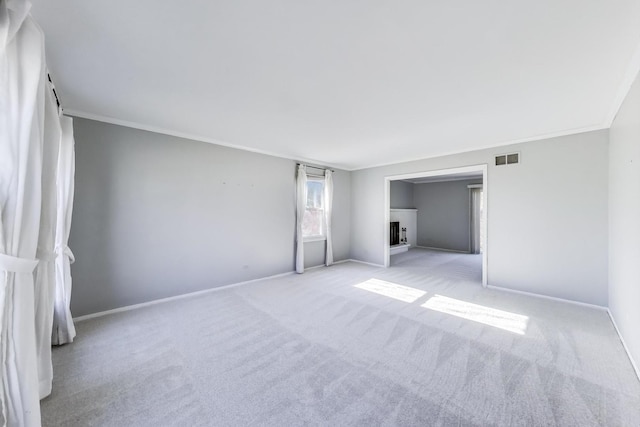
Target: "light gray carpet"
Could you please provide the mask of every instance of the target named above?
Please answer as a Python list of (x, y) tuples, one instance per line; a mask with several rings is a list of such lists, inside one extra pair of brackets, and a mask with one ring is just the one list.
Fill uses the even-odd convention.
[[(504, 425), (640, 426), (640, 384), (605, 311), (480, 288), (479, 257), (415, 249), (393, 257), (392, 267), (385, 269), (350, 263), (307, 271), (304, 275), (293, 275), (80, 322), (76, 342), (54, 350), (54, 392), (42, 402), (43, 426), (100, 425), (123, 426), (254, 425), (292, 426), (301, 425)], [(519, 328), (527, 319), (523, 335), (501, 328), (501, 322)], [(437, 310), (444, 307), (459, 309), (458, 316)], [(489, 320), (488, 325), (474, 320)]]

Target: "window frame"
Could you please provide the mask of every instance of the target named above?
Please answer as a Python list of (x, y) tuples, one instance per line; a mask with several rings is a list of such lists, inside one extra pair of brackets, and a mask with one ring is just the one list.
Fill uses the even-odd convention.
[[(304, 225), (303, 228), (303, 243), (321, 241), (326, 241), (326, 221), (325, 217), (326, 213), (325, 208), (325, 185), (326, 181), (324, 177), (307, 176), (307, 195), (309, 190), (308, 186), (309, 182), (318, 182), (322, 183), (321, 203), (322, 207), (320, 208), (316, 208), (305, 206), (305, 213), (309, 210), (322, 211), (322, 225), (321, 223), (322, 234), (314, 235), (304, 235)], [(304, 215), (303, 217), (303, 226), (304, 224)], [(307, 201), (308, 203), (308, 196)]]

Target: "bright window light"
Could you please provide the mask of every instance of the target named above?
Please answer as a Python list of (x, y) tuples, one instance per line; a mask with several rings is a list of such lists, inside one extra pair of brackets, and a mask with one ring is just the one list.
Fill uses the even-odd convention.
[(357, 288), (369, 291), (381, 295), (409, 303), (411, 303), (415, 301), (426, 294), (426, 292), (415, 288), (405, 286), (382, 280), (372, 278), (364, 282), (354, 285)]
[(325, 203), (324, 199), (325, 183), (324, 178), (319, 179), (309, 178), (307, 181), (307, 196), (306, 207), (303, 218), (302, 227), (302, 234), (305, 241), (317, 240), (326, 238), (325, 222), (324, 217), (324, 207)]
[(528, 322), (528, 317), (523, 315), (516, 314), (455, 299), (439, 295), (435, 295), (423, 304), (421, 306), (429, 309), (448, 314), (502, 329), (517, 334), (524, 335), (526, 331)]

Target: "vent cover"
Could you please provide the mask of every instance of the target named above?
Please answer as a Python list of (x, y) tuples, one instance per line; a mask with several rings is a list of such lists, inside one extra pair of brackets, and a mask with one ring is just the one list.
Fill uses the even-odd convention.
[(520, 153), (508, 153), (510, 154), (505, 154), (499, 155), (495, 157), (495, 165), (498, 166), (509, 165), (514, 164), (518, 164), (520, 159)]

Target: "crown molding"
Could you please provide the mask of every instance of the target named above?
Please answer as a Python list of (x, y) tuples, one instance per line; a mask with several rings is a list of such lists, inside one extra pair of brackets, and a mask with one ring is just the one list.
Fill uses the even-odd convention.
[(165, 135), (218, 145), (240, 150), (312, 164), (322, 164), (328, 167), (350, 172), (423, 160), (460, 154), (528, 142), (540, 141), (552, 138), (577, 134), (605, 129), (609, 129), (610, 125), (596, 125), (570, 129), (524, 138), (503, 141), (498, 143), (484, 145), (467, 149), (450, 151), (416, 158), (409, 158), (392, 162), (359, 167), (349, 167), (325, 162), (321, 160), (301, 157), (296, 157), (272, 151), (257, 149), (227, 142), (222, 140), (184, 132), (167, 129), (152, 125), (148, 125), (132, 121), (122, 120), (107, 116), (85, 112), (79, 110), (64, 108), (64, 114), (69, 116), (97, 121)]
[(406, 159), (387, 163), (383, 163), (351, 169), (353, 171), (376, 168), (378, 167), (389, 166), (423, 160), (448, 156), (501, 147), (503, 146), (514, 145), (529, 142), (541, 141), (558, 137), (574, 135), (582, 133), (607, 129), (611, 127), (603, 124), (594, 125), (570, 129), (518, 139), (508, 140), (497, 143), (483, 145), (476, 147), (467, 149), (451, 151), (422, 157)]
[(633, 84), (640, 72), (640, 42), (639, 42), (630, 60), (623, 78), (618, 88), (617, 93), (606, 117), (605, 122), (606, 128), (610, 128)]
[(136, 129), (190, 140), (208, 143), (244, 151), (275, 157), (292, 160), (307, 164), (321, 164), (327, 167), (347, 171), (353, 170), (340, 165), (330, 164), (320, 160), (303, 157), (294, 157), (280, 153), (271, 151), (252, 148), (237, 144), (230, 143), (225, 141), (200, 135), (167, 129), (152, 125), (148, 125), (132, 121), (117, 119), (112, 117), (96, 114), (84, 112), (79, 110), (64, 108), (64, 115), (86, 119)]

